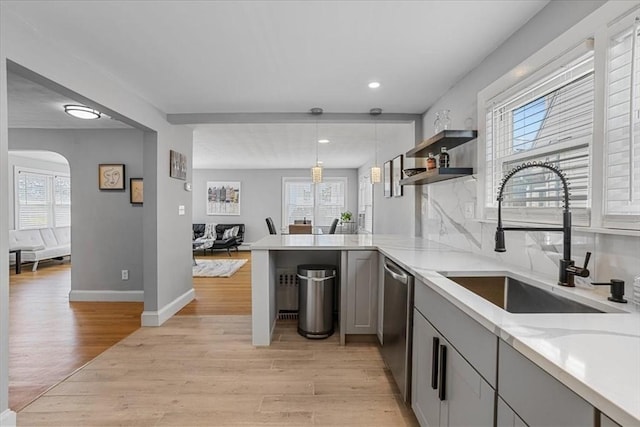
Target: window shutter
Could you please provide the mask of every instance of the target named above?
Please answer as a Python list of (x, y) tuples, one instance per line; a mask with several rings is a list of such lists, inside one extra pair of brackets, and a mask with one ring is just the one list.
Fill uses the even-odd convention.
[[(491, 102), (486, 111), (487, 146), (486, 151), (486, 202), (488, 217), (495, 217), (496, 197), (503, 176), (519, 164), (535, 161), (551, 163), (560, 168), (567, 176), (571, 192), (571, 206), (574, 213), (574, 222), (588, 224), (590, 148), (593, 134), (594, 88), (594, 62), (593, 52), (589, 52), (576, 59), (523, 86), (507, 91)], [(562, 186), (560, 179), (553, 172), (540, 168), (530, 168), (518, 173), (508, 183), (504, 191), (503, 212), (504, 219), (538, 222), (561, 222)]]
[(17, 228), (21, 230), (28, 229), (45, 228), (50, 226), (50, 208), (51, 204), (50, 195), (50, 176), (22, 171), (19, 171), (17, 182), (17, 199), (18, 203), (17, 214)]
[(635, 18), (635, 23), (624, 30), (614, 35), (609, 39), (608, 60), (608, 76), (606, 100), (605, 179), (604, 210), (606, 227), (621, 221), (626, 223), (625, 228), (640, 228), (640, 155), (640, 42), (638, 18)]
[(70, 177), (66, 176), (54, 176), (54, 206), (55, 226), (58, 227), (70, 226), (71, 212), (71, 190)]

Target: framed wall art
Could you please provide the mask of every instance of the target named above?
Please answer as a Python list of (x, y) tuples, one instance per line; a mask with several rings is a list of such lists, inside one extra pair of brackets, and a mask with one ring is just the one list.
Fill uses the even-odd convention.
[(143, 205), (143, 178), (130, 178), (130, 204), (138, 204)]
[(99, 164), (99, 190), (125, 190), (125, 164)]
[(217, 182), (207, 182), (206, 186), (207, 190), (206, 215), (240, 215), (241, 187), (241, 182)]
[(403, 188), (400, 184), (400, 180), (402, 179), (403, 163), (403, 155), (399, 155), (393, 159), (392, 164), (392, 195), (395, 197), (399, 197), (403, 196)]
[(384, 197), (388, 198), (392, 196), (392, 168), (391, 161), (384, 162), (383, 175)]
[(186, 180), (187, 176), (187, 160), (186, 156), (174, 150), (170, 150), (170, 176), (177, 179)]

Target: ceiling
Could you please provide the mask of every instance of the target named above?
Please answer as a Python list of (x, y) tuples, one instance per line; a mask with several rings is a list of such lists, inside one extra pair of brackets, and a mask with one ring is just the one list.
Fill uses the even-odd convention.
[[(303, 113), (318, 105), (327, 113), (365, 113), (377, 106), (387, 113), (422, 114), (442, 95), (547, 4), (549, 0), (353, 1), (3, 1), (3, 8), (11, 11), (48, 38), (97, 67), (129, 89), (166, 113)], [(316, 126), (312, 124), (194, 124), (194, 167), (306, 167), (316, 158), (312, 148)], [(115, 120), (81, 121), (57, 114), (67, 101), (10, 74), (9, 97), (9, 122), (11, 127), (127, 127)], [(319, 149), (327, 167), (358, 167), (371, 158), (372, 124), (326, 125), (326, 132), (335, 133), (336, 143)], [(393, 141), (406, 131), (406, 125), (379, 125), (385, 140)], [(369, 89), (366, 83), (376, 80), (382, 84), (379, 89)]]

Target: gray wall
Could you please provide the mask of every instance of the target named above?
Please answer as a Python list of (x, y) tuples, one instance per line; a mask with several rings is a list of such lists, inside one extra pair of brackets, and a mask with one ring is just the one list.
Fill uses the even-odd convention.
[[(268, 234), (265, 218), (272, 217), (277, 230), (281, 230), (282, 214), (282, 177), (310, 177), (310, 169), (240, 170), (226, 170), (194, 169), (193, 174), (193, 223), (245, 223), (245, 242), (254, 242)], [(206, 181), (241, 181), (241, 216), (212, 216), (206, 215)], [(348, 193), (347, 198), (348, 209), (356, 216), (357, 208), (358, 186), (356, 169), (324, 169), (324, 176), (347, 177)]]
[[(384, 198), (384, 183), (374, 184), (373, 193), (373, 234), (397, 234), (409, 236), (414, 236), (415, 220), (415, 186), (403, 186), (403, 196)], [(382, 177), (384, 181), (384, 163), (402, 154), (404, 159), (403, 168), (413, 168), (416, 160), (404, 157), (405, 153), (415, 145), (415, 126), (407, 126), (402, 134), (394, 135), (392, 139), (382, 137), (378, 144), (378, 164), (382, 169)], [(369, 176), (374, 159), (358, 169), (358, 177)]]
[[(143, 206), (129, 204), (129, 177), (143, 177), (142, 163), (143, 155), (143, 132), (136, 130), (83, 130), (9, 129), (9, 149), (33, 149), (54, 151), (66, 157), (69, 163), (71, 174), (72, 200), (71, 220), (72, 228), (72, 259), (71, 290), (107, 290), (120, 291), (143, 290), (143, 273), (142, 269), (143, 249)], [(125, 163), (126, 191), (99, 191), (97, 182), (98, 163)], [(129, 270), (129, 281), (121, 281), (121, 272), (124, 268)]]

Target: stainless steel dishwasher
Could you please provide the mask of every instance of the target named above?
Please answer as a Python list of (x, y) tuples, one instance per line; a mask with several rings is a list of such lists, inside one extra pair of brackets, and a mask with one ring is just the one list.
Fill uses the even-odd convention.
[(391, 371), (393, 376), (405, 402), (410, 402), (411, 378), (412, 332), (413, 323), (412, 319), (414, 291), (414, 277), (385, 257), (384, 264), (384, 290), (383, 313), (383, 338), (382, 355), (385, 362)]

